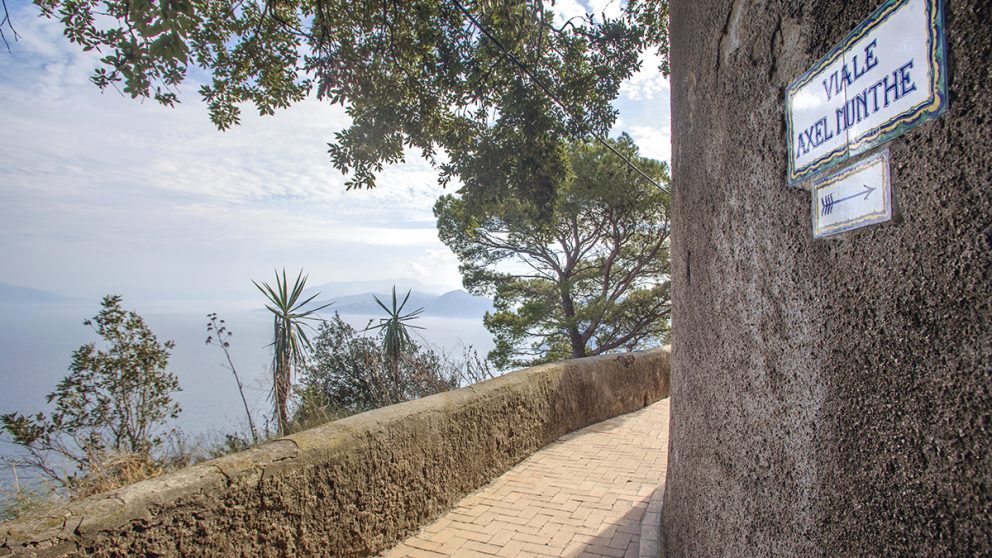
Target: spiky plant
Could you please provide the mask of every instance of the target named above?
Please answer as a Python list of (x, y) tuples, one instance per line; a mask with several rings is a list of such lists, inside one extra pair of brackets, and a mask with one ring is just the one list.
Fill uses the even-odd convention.
[(301, 270), (292, 287), (288, 285), (285, 269), (282, 270), (282, 278), (277, 271), (275, 288), (264, 282), (260, 286), (257, 282), (251, 281), (265, 295), (269, 302), (266, 307), (273, 315), (273, 356), (272, 365), (273, 387), (273, 398), (278, 430), (280, 435), (287, 432), (288, 424), (288, 411), (287, 407), (294, 369), (305, 365), (307, 351), (312, 348), (306, 333), (306, 328), (313, 329), (308, 322), (320, 319), (313, 314), (331, 305), (330, 303), (308, 310), (304, 310), (305, 306), (315, 299), (319, 293), (300, 301), (307, 279)]
[(398, 302), (395, 285), (392, 290), (392, 303), (390, 308), (376, 296), (372, 295), (376, 302), (389, 316), (380, 320), (380, 324), (374, 326), (370, 323), (365, 330), (378, 329), (382, 335), (382, 350), (386, 357), (391, 375), (394, 391), (392, 395), (393, 403), (402, 400), (398, 391), (402, 389), (399, 378), (399, 361), (408, 348), (414, 344), (410, 333), (410, 329), (425, 329), (418, 326), (410, 325), (409, 322), (417, 318), (425, 309), (421, 307), (404, 315), (403, 311), (412, 291), (408, 291), (402, 302)]

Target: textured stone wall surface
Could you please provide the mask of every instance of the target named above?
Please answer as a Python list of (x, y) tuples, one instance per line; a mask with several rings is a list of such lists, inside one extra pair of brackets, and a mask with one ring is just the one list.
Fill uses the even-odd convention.
[(670, 453), (663, 526), (668, 556), (975, 556), (992, 554), (992, 101), (992, 4), (986, 0), (946, 0), (950, 111), (890, 142), (895, 221), (823, 240), (812, 240), (809, 192), (786, 187), (785, 88), (881, 4), (880, 0), (677, 0), (672, 2), (673, 228), (673, 353)]
[(586, 358), (521, 370), (470, 387), (357, 415), (263, 445), (255, 449), (199, 464), (181, 471), (75, 503), (46, 517), (0, 525), (0, 556), (145, 556), (168, 557), (209, 556), (368, 556), (389, 547), (475, 490), (563, 434), (643, 407), (669, 395), (669, 351), (654, 351)]

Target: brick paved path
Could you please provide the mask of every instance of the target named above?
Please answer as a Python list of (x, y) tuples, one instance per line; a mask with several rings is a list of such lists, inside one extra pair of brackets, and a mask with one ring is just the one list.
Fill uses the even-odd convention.
[[(657, 527), (667, 460), (669, 401), (665, 399), (639, 411), (599, 423), (563, 437), (530, 457), (488, 485), (460, 501), (457, 507), (383, 555), (388, 558), (489, 557), (495, 556), (616, 557), (658, 556)], [(642, 519), (645, 526), (642, 542)]]

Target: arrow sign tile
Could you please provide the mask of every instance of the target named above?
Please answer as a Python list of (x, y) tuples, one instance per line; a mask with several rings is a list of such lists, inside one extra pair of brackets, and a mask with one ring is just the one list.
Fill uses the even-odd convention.
[(812, 202), (813, 232), (815, 239), (844, 232), (858, 228), (891, 220), (891, 191), (889, 165), (890, 155), (888, 150), (844, 167), (822, 178), (812, 185)]
[(829, 215), (835, 206), (846, 201), (857, 198), (863, 195), (865, 200), (867, 201), (871, 194), (877, 189), (864, 184), (862, 186), (864, 190), (859, 190), (848, 196), (838, 199), (834, 199), (834, 195), (832, 192), (826, 195), (821, 201), (822, 210), (821, 211), (824, 216)]

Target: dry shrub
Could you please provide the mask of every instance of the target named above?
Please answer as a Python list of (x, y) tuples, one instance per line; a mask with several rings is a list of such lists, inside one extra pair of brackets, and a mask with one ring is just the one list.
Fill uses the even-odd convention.
[(150, 458), (147, 454), (139, 453), (106, 453), (92, 459), (90, 466), (85, 475), (76, 479), (71, 488), (73, 498), (85, 497), (105, 492), (158, 476), (165, 472), (163, 465)]

